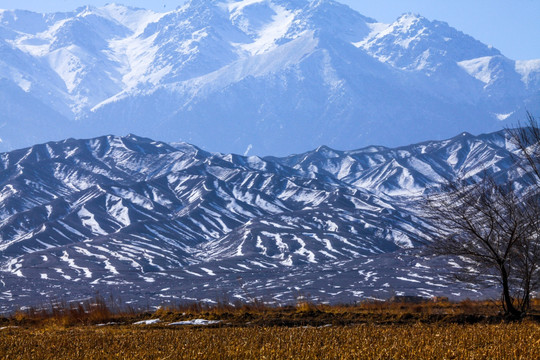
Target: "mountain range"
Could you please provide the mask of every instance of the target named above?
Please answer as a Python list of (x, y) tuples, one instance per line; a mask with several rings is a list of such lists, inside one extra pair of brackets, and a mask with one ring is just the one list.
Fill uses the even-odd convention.
[(300, 154), (283, 157), (265, 157), (212, 153), (186, 143), (167, 143), (136, 136), (104, 136), (83, 140), (70, 139), (47, 143), (0, 154), (0, 310), (8, 311), (22, 305), (43, 305), (54, 299), (78, 300), (93, 296), (97, 292), (116, 295), (134, 306), (160, 305), (170, 302), (262, 299), (270, 303), (291, 303), (300, 296), (323, 302), (351, 302), (373, 298), (386, 299), (392, 295), (449, 296), (453, 299), (486, 297), (494, 290), (455, 281), (452, 271), (472, 265), (461, 259), (428, 256), (421, 251), (438, 227), (423, 216), (424, 195), (440, 191), (447, 180), (476, 180), (488, 171), (503, 182), (511, 181), (524, 190), (530, 184), (522, 167), (516, 165), (519, 153), (505, 130), (478, 136), (465, 133), (444, 141), (431, 141), (395, 148), (373, 146), (351, 151), (339, 151), (325, 146)]
[(0, 10), (0, 151), (7, 151), (53, 140), (115, 134), (135, 133), (169, 142), (197, 143), (203, 150), (247, 154), (283, 156), (294, 153), (302, 153), (323, 144), (336, 148), (349, 149), (376, 144), (394, 147), (431, 139), (444, 139), (464, 131), (476, 134), (495, 131), (524, 118), (526, 109), (536, 114), (540, 109), (540, 60), (516, 61), (507, 58), (495, 48), (484, 44), (440, 21), (432, 21), (416, 14), (405, 14), (391, 24), (380, 23), (332, 0), (192, 0), (173, 11), (162, 13), (112, 4), (100, 8), (82, 7), (72, 12), (43, 14), (20, 10)]

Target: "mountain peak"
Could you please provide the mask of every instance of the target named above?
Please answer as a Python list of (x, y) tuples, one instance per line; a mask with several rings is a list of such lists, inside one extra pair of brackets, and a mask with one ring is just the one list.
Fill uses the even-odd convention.
[(373, 34), (360, 45), (368, 52), (382, 61), (401, 69), (408, 70), (422, 71), (430, 75), (442, 69), (446, 69), (451, 66), (455, 68), (458, 62), (482, 57), (500, 55), (498, 50), (486, 45), (448, 25), (446, 22), (432, 21), (418, 14), (407, 13), (400, 16), (396, 21), (380, 31)]
[(85, 6), (78, 7), (75, 11), (77, 14), (77, 16), (85, 16), (86, 14), (95, 12), (95, 11), (99, 9), (95, 6), (91, 5), (83, 5)]
[(408, 12), (401, 15), (396, 19), (396, 23), (411, 26), (416, 23), (421, 22), (425, 22), (429, 23), (430, 22), (428, 19), (421, 15), (416, 13)]
[(504, 125), (497, 119), (512, 113), (504, 122), (515, 121), (522, 108), (530, 107), (540, 86), (540, 67), (531, 62), (515, 63), (494, 58), (499, 52), (441, 22), (430, 21), (417, 14), (405, 14), (392, 24), (384, 26), (335, 1), (284, 0), (192, 0), (179, 9), (164, 13), (111, 4), (99, 8), (83, 7), (74, 12), (50, 14), (4, 12), (0, 29), (0, 111), (3, 115), (0, 149), (6, 150), (49, 140), (84, 134), (121, 133), (132, 132), (166, 140), (197, 143), (211, 151), (243, 153), (252, 143), (252, 153), (279, 155), (304, 152), (324, 143), (334, 148), (357, 148), (373, 144), (391, 146), (450, 135), (464, 130), (474, 133), (490, 131)]
[(321, 145), (314, 151), (317, 153), (328, 158), (333, 158), (338, 157), (340, 156), (337, 151), (325, 145)]

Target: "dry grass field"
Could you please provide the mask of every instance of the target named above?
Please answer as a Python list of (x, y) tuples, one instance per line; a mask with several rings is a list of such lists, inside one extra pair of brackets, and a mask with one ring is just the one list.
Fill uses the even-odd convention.
[[(498, 306), (489, 302), (435, 303), (415, 304), (367, 303), (354, 306), (332, 306), (304, 303), (287, 307), (268, 307), (258, 303), (239, 306), (222, 305), (212, 307), (196, 304), (159, 309), (155, 312), (111, 311), (102, 300), (55, 308), (45, 311), (28, 310), (0, 320), (0, 359), (540, 359), (540, 323), (538, 319), (538, 300), (532, 315), (520, 322), (507, 323), (497, 314)], [(220, 321), (209, 326), (175, 326), (168, 323), (200, 318)], [(161, 319), (160, 323), (149, 325), (134, 325), (138, 320)]]
[(0, 330), (0, 358), (5, 359), (540, 359), (540, 326), (536, 323), (520, 323), (516, 324), (480, 324), (468, 325), (446, 324), (380, 325), (364, 325), (329, 327), (232, 327), (210, 328), (175, 328), (160, 326), (78, 327), (72, 328), (12, 328)]

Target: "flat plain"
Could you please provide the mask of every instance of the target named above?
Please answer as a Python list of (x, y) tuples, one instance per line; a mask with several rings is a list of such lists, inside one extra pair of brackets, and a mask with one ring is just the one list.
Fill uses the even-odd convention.
[(12, 328), (1, 330), (0, 343), (1, 359), (507, 359), (540, 359), (540, 325), (536, 323), (516, 324), (481, 324), (467, 325), (449, 324), (365, 325), (326, 327), (267, 327), (175, 328), (160, 326), (149, 326), (139, 327), (127, 326), (56, 328)]
[[(64, 308), (49, 312), (25, 311), (0, 320), (0, 359), (540, 359), (540, 321), (536, 310), (521, 322), (507, 322), (497, 314), (497, 306), (489, 303), (462, 302), (458, 304), (364, 304), (356, 306), (329, 306), (304, 303), (289, 307), (273, 308), (259, 304), (255, 306), (206, 308), (200, 305), (159, 309), (153, 312), (112, 313), (106, 307), (89, 304), (85, 306)], [(214, 320), (208, 325), (170, 325), (179, 321), (188, 321), (194, 319)]]

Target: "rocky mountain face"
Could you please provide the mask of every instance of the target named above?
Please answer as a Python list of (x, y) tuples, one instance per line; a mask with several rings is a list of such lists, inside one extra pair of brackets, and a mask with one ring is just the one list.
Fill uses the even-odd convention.
[(391, 24), (382, 24), (332, 0), (191, 0), (174, 11), (161, 13), (111, 4), (101, 8), (84, 7), (68, 13), (40, 14), (18, 10), (0, 10), (0, 149), (4, 151), (62, 138), (134, 133), (169, 141), (188, 141), (210, 151), (282, 156), (304, 152), (322, 144), (343, 149), (357, 148), (373, 144), (396, 146), (431, 139), (443, 139), (464, 131), (475, 133), (494, 131), (523, 118), (527, 109), (534, 113), (540, 111), (540, 60), (516, 61), (507, 58), (498, 51), (441, 22), (428, 20), (418, 15), (406, 14)]
[(285, 157), (264, 157), (211, 153), (186, 143), (170, 144), (132, 135), (122, 137), (106, 136), (85, 140), (67, 139), (0, 154), (0, 310), (9, 310), (22, 304), (47, 303), (52, 298), (80, 299), (96, 293), (115, 294), (135, 306), (194, 300), (211, 301), (222, 298), (248, 300), (255, 297), (274, 303), (292, 302), (299, 296), (308, 296), (316, 301), (347, 302), (371, 298), (388, 298), (392, 294), (432, 296), (441, 295), (459, 298), (485, 296), (485, 292), (454, 281), (451, 271), (469, 265), (460, 259), (429, 258), (421, 253), (422, 245), (428, 242), (435, 226), (423, 219), (422, 198), (426, 193), (439, 191), (445, 180), (478, 178), (487, 170), (497, 178), (527, 187), (527, 179), (515, 162), (516, 151), (505, 131), (478, 136), (464, 133), (448, 140), (426, 142), (398, 148), (370, 147), (352, 151), (340, 151), (324, 146), (302, 154)]

